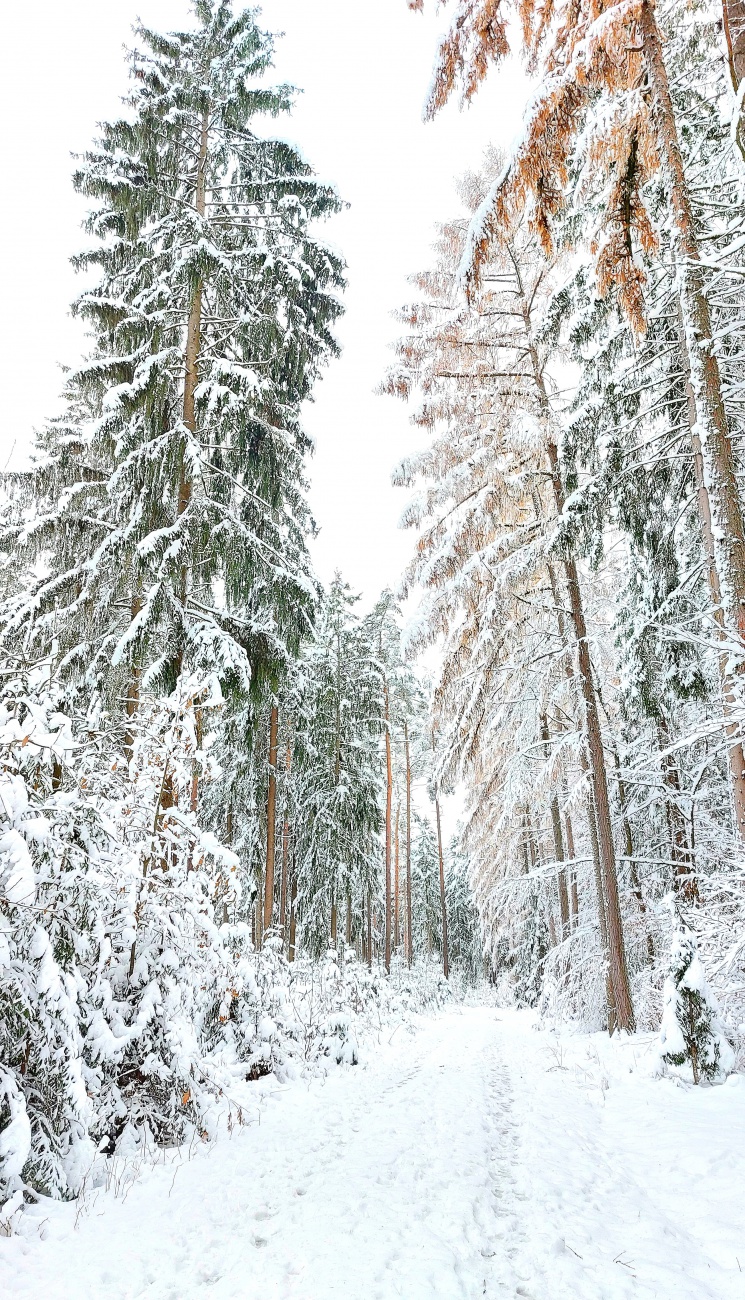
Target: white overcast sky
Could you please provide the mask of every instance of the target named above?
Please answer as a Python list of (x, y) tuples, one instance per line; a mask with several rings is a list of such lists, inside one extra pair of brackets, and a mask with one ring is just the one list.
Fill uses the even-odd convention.
[[(390, 313), (410, 296), (405, 276), (429, 263), (434, 224), (458, 211), (452, 178), (477, 165), (488, 142), (508, 144), (519, 125), (525, 86), (518, 72), (508, 68), (493, 77), (474, 105), (461, 114), (454, 105), (433, 124), (423, 124), (421, 114), (444, 16), (412, 14), (402, 0), (264, 0), (261, 22), (267, 29), (286, 33), (277, 46), (276, 76), (303, 89), (294, 115), (276, 126), (278, 133), (297, 142), (318, 173), (335, 184), (350, 208), (327, 225), (327, 239), (348, 262), (347, 311), (338, 331), (344, 354), (329, 369), (307, 411), (306, 424), (317, 445), (311, 468), (313, 506), (321, 531), (313, 552), (319, 575), (327, 581), (337, 566), (369, 604), (384, 585), (395, 585), (414, 541), (396, 527), (405, 496), (390, 486), (391, 468), (419, 440), (401, 403), (373, 393), (391, 356), (388, 346), (398, 331)], [(2, 309), (0, 463), (22, 463), (36, 427), (59, 407), (60, 364), (74, 364), (86, 347), (80, 326), (68, 316), (78, 286), (68, 258), (86, 242), (79, 226), (85, 208), (70, 186), (71, 153), (87, 148), (97, 121), (115, 116), (127, 83), (123, 51), (136, 18), (159, 30), (189, 25), (189, 0), (31, 0), (7, 6), (4, 12), (0, 119), (3, 123), (3, 198), (0, 204), (0, 242), (4, 304)]]

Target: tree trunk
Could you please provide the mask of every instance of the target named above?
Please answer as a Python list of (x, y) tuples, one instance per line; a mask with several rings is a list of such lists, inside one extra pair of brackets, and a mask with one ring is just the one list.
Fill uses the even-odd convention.
[(294, 962), (296, 951), (296, 903), (298, 887), (297, 886), (297, 871), (293, 868), (292, 875), (290, 911), (288, 954), (288, 962)]
[(390, 725), (389, 692), (386, 684), (385, 691), (385, 721), (386, 729), (385, 736), (386, 758), (386, 807), (385, 830), (385, 971), (390, 974), (391, 962), (391, 828), (392, 794), (392, 767)]
[[(198, 365), (201, 342), (203, 283), (201, 279), (196, 282), (190, 307), (187, 325), (183, 403), (183, 424), (192, 435), (196, 436), (195, 394), (199, 380)], [(195, 195), (195, 210), (200, 218), (204, 218), (206, 210), (206, 171), (208, 152), (209, 111), (206, 107), (202, 115), (200, 142), (197, 164)], [(178, 515), (183, 514), (191, 500), (192, 484), (186, 464), (182, 461), (178, 498)], [(181, 603), (186, 606), (188, 581), (188, 568), (184, 564), (181, 571)]]
[(449, 965), (448, 932), (444, 864), (439, 797), (435, 796), (435, 802), (437, 835), (438, 845), (440, 898), (442, 922), (442, 939), (443, 971), (445, 978), (449, 978)]
[[(619, 1028), (632, 1032), (635, 1024), (629, 981), (619, 897), (606, 767), (589, 648), (589, 644), (577, 568), (573, 557), (567, 556), (563, 562), (576, 641), (580, 683), (584, 707), (585, 732), (590, 759), (597, 835), (605, 898), (610, 976)], [(556, 507), (559, 515), (563, 512), (564, 496), (556, 444), (549, 440), (547, 445)]]
[(568, 862), (570, 900), (571, 904), (571, 917), (570, 922), (572, 930), (576, 928), (578, 921), (579, 906), (578, 899), (578, 885), (575, 848), (572, 824), (570, 814), (565, 812), (565, 828)]
[[(198, 774), (198, 761), (195, 753), (192, 765), (192, 776), (190, 796), (190, 810), (193, 814), (197, 814), (198, 802), (199, 779)], [(201, 749), (203, 737), (203, 721), (202, 710), (195, 706), (195, 741), (197, 750)]]
[(632, 888), (637, 901), (645, 929), (648, 961), (653, 964), (655, 957), (654, 943), (648, 920), (648, 911), (642, 889), (636, 861), (634, 855), (633, 838), (630, 820), (628, 815), (625, 786), (621, 776), (620, 758), (617, 751), (613, 751), (616, 770), (619, 799), (622, 812), (622, 822), (624, 834), (624, 842), (626, 857), (628, 862)]
[(405, 721), (404, 728), (406, 775), (406, 919), (407, 941), (407, 965), (411, 968), (413, 961), (412, 892), (411, 867), (411, 770), (408, 725)]
[(400, 876), (399, 869), (399, 834), (400, 812), (400, 803), (397, 803), (395, 822), (394, 845), (394, 950), (398, 951), (400, 942), (399, 915), (400, 910), (399, 905)]
[[(226, 817), (226, 829), (225, 833), (227, 846), (232, 847), (234, 836), (234, 817), (232, 805), (229, 804)], [(229, 924), (229, 916), (227, 898), (229, 879), (226, 883), (225, 894), (223, 901), (223, 924)]]
[[(569, 900), (567, 886), (566, 871), (564, 865), (565, 859), (559, 802), (557, 792), (553, 790), (551, 796), (550, 804), (555, 858), (556, 864), (562, 864), (557, 867), (557, 877), (561, 920), (562, 940), (569, 935)], [(547, 717), (544, 713), (541, 718), (541, 733), (545, 756), (549, 758), (549, 749), (550, 737)]]
[[(723, 0), (722, 7), (724, 33), (727, 47), (728, 63), (733, 89), (738, 100), (741, 84), (745, 75), (745, 0)], [(742, 125), (742, 108), (739, 102), (736, 109), (737, 117), (735, 132), (736, 140), (741, 153), (745, 156), (745, 142)]]
[(737, 92), (745, 75), (745, 0), (723, 0), (722, 6), (724, 30), (728, 53), (728, 58), (733, 88)]
[[(629, 982), (619, 898), (606, 768), (581, 590), (576, 562), (572, 554), (568, 552), (562, 559), (574, 632), (583, 705), (585, 735), (590, 759), (598, 844), (605, 896), (610, 978), (619, 1027), (633, 1031), (635, 1021)], [(562, 516), (564, 505), (564, 492), (557, 447), (551, 431), (551, 408), (538, 354), (533, 338), (529, 303), (524, 294), (518, 263), (512, 257), (521, 300), (527, 347), (540, 409), (543, 417), (553, 496), (557, 515)]]
[(528, 808), (526, 805), (522, 820), (522, 837), (521, 844), (523, 855), (523, 872), (525, 875), (529, 874), (531, 868), (532, 854), (529, 847)]
[[(287, 906), (288, 871), (290, 830), (288, 817), (285, 812), (282, 836), (282, 859), (280, 893), (280, 911), (279, 924), (284, 944), (286, 938)], [(285, 768), (288, 779), (291, 767), (291, 746), (289, 740), (286, 747)], [(285, 807), (287, 807), (288, 790), (285, 796)]]
[(528, 836), (528, 843), (530, 855), (530, 861), (531, 869), (535, 870), (536, 866), (540, 864), (540, 854), (533, 828), (532, 819), (529, 807), (526, 806), (526, 820)]
[[(698, 430), (696, 402), (692, 384), (684, 328), (682, 308), (679, 299), (677, 304), (678, 330), (686, 394), (699, 524), (706, 563), (706, 571), (717, 638), (724, 644), (727, 640), (720, 579), (717, 563), (710, 497), (706, 484), (702, 446)], [(724, 648), (718, 657), (718, 666), (726, 733), (729, 742), (728, 757), (735, 826), (745, 827), (745, 757), (737, 723), (729, 721), (736, 707), (735, 696), (727, 652)]]
[(287, 818), (283, 821), (282, 844), (282, 857), (280, 891), (280, 911), (278, 923), (284, 944), (286, 940), (287, 909), (288, 871), (289, 847), (290, 830)]
[(275, 837), (276, 833), (276, 778), (278, 735), (278, 708), (275, 703), (271, 708), (270, 719), (269, 758), (269, 775), (267, 805), (267, 823), (266, 862), (264, 890), (263, 927), (265, 932), (271, 928), (274, 904)]
[(694, 905), (699, 903), (699, 894), (688, 839), (685, 818), (680, 805), (681, 799), (680, 775), (673, 755), (665, 752), (671, 745), (671, 738), (667, 721), (662, 717), (657, 720), (658, 743), (660, 748), (662, 777), (667, 792), (666, 811), (671, 847), (671, 857), (674, 864), (674, 888), (686, 903)]
[(257, 951), (261, 951), (263, 944), (263, 937), (264, 929), (262, 921), (263, 906), (262, 889), (262, 881), (259, 881), (259, 885), (253, 907), (253, 923), (255, 938), (255, 947)]
[[(676, 257), (681, 288), (680, 301), (684, 350), (695, 415), (694, 427), (702, 460), (704, 483), (708, 488), (715, 565), (724, 598), (724, 623), (735, 648), (741, 650), (745, 623), (745, 531), (733, 453), (722, 394), (719, 367), (715, 351), (711, 344), (712, 327), (697, 239), (665, 63), (661, 37), (651, 0), (643, 0), (640, 24), (649, 83), (654, 95), (660, 152), (665, 161), (671, 200)], [(734, 756), (735, 768), (732, 774), (736, 824), (740, 836), (745, 838), (745, 808), (741, 757)], [(706, 552), (708, 529), (702, 530)]]
[(334, 899), (331, 906), (331, 946), (334, 947), (337, 941), (337, 905)]
[(587, 814), (596, 889), (598, 913), (601, 936), (601, 942), (606, 968), (606, 998), (608, 1014), (608, 1030), (611, 1035), (617, 1026), (617, 1014), (615, 1000), (615, 992), (610, 973), (607, 916), (596, 816), (592, 796), (588, 793), (587, 802)]
[(346, 904), (346, 915), (345, 936), (345, 940), (348, 947), (351, 947), (352, 939), (352, 903), (351, 894), (347, 891)]
[(372, 971), (372, 962), (373, 958), (372, 947), (372, 900), (371, 893), (368, 891), (367, 900), (366, 916), (367, 928), (367, 960), (368, 968)]
[(546, 916), (549, 932), (550, 946), (555, 949), (558, 945), (557, 935), (551, 903), (547, 887), (545, 890), (544, 909)]
[[(134, 730), (134, 719), (139, 706), (140, 692), (140, 684), (142, 672), (141, 666), (135, 662), (131, 665), (130, 674), (125, 703), (126, 723), (124, 742), (124, 750), (127, 762), (131, 762), (133, 756), (135, 735)], [(132, 622), (142, 610), (144, 602), (140, 596), (136, 596), (131, 599), (130, 615)]]

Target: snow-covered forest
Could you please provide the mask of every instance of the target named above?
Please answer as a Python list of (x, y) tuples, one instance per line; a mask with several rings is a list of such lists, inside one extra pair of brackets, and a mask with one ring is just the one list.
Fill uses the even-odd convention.
[[(87, 210), (72, 315), (85, 326), (86, 354), (63, 371), (63, 406), (38, 429), (26, 462), (5, 467), (0, 485), (0, 1237), (0, 1276), (12, 1297), (338, 1296), (357, 1293), (391, 1297), (735, 1297), (745, 1258), (735, 1252), (745, 1164), (726, 1166), (743, 1124), (745, 1022), (745, 4), (731, 0), (403, 0), (400, 8), (438, 14), (443, 31), (421, 99), (426, 119), (469, 105), (517, 59), (525, 69), (525, 104), (512, 104), (514, 144), (494, 144), (457, 182), (451, 212), (432, 212), (429, 263), (410, 267), (409, 301), (390, 304), (390, 362), (378, 377), (378, 419), (406, 404), (415, 440), (389, 469), (411, 560), (378, 591), (355, 590), (343, 554), (326, 582), (315, 572), (309, 403), (337, 365), (349, 270), (333, 233), (346, 199), (289, 137), (297, 93), (275, 77), (276, 37), (239, 0), (186, 0), (180, 30), (133, 29), (121, 116), (95, 125), (71, 179)], [(275, 1227), (227, 1267), (222, 1202)], [(204, 1257), (188, 1243), (202, 1194), (215, 1212)], [(694, 1180), (710, 1215), (677, 1238)], [(95, 1205), (111, 1226), (101, 1261), (87, 1222)], [(172, 1227), (162, 1211), (182, 1167)], [(131, 1276), (122, 1263), (142, 1230)]]

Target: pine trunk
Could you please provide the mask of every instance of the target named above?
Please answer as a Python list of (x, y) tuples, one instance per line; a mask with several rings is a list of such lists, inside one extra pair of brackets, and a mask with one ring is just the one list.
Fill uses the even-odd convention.
[(394, 951), (398, 950), (400, 941), (399, 922), (399, 896), (400, 884), (399, 861), (399, 835), (400, 813), (400, 803), (397, 803), (395, 822), (395, 830), (394, 843), (395, 847), (394, 856)]
[(392, 789), (392, 767), (390, 725), (389, 692), (386, 684), (385, 693), (385, 711), (386, 785), (385, 848), (385, 971), (390, 974), (391, 962), (391, 835)]
[(745, 0), (722, 0), (723, 25), (726, 42), (730, 75), (734, 92), (738, 99), (736, 133), (736, 139), (741, 152), (745, 158), (745, 142), (742, 123), (742, 108), (739, 102), (739, 95), (741, 84), (745, 75)]
[(367, 960), (368, 968), (372, 971), (372, 962), (373, 958), (372, 947), (372, 898), (369, 891), (367, 897), (366, 919), (367, 925), (366, 929), (367, 935)]
[(273, 914), (274, 900), (275, 839), (276, 831), (276, 775), (278, 734), (278, 709), (275, 703), (271, 708), (270, 719), (269, 758), (269, 775), (267, 805), (267, 822), (266, 861), (264, 890), (263, 927), (265, 932), (271, 927)]
[[(288, 818), (286, 814), (283, 821), (282, 842), (282, 859), (280, 893), (280, 910), (279, 923), (283, 944), (286, 940), (287, 904), (288, 872), (290, 829)], [(291, 747), (289, 741), (286, 748), (285, 768), (288, 778), (291, 768)], [(286, 805), (287, 793), (284, 800)]]
[[(576, 641), (580, 683), (584, 707), (585, 732), (590, 759), (598, 844), (605, 899), (610, 977), (618, 1026), (630, 1032), (634, 1029), (634, 1015), (629, 982), (619, 896), (606, 766), (584, 612), (576, 563), (572, 557), (566, 557), (563, 562)], [(564, 497), (556, 445), (550, 440), (547, 445), (556, 507), (559, 514), (563, 511)]]
[[(579, 576), (575, 559), (570, 553), (562, 557), (575, 641), (583, 708), (585, 734), (590, 761), (597, 839), (604, 894), (610, 980), (618, 1026), (632, 1032), (635, 1022), (629, 981), (619, 897), (607, 775)], [(517, 261), (513, 258), (520, 296), (528, 352), (539, 405), (544, 423), (551, 481), (556, 512), (560, 517), (564, 508), (564, 492), (557, 447), (551, 435), (551, 408), (536, 346), (533, 339), (530, 304), (524, 294)]]
[(406, 902), (407, 958), (408, 966), (411, 967), (413, 962), (412, 891), (411, 868), (411, 769), (408, 728), (408, 724), (404, 723), (406, 774)]

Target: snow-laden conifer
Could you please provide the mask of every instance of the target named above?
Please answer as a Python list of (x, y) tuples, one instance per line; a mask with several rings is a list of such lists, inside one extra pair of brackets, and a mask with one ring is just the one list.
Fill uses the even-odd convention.
[(698, 952), (695, 935), (676, 914), (673, 906), (674, 926), (668, 973), (664, 988), (664, 1003), (659, 1043), (660, 1059), (664, 1065), (677, 1071), (690, 1069), (694, 1084), (720, 1082), (734, 1067), (734, 1054), (721, 1021), (718, 1007), (709, 987)]
[(340, 575), (336, 575), (322, 604), (315, 633), (303, 657), (304, 692), (297, 724), (294, 765), (298, 819), (294, 840), (298, 879), (298, 902), (305, 945), (312, 951), (320, 952), (337, 939), (337, 917), (347, 908), (360, 915), (362, 904), (376, 888), (380, 866), (377, 856), (381, 823), (382, 771), (379, 759), (380, 738), (385, 726), (383, 679), (378, 649), (367, 621), (356, 618), (353, 608), (356, 599)]
[[(135, 699), (139, 689), (172, 688), (181, 664), (218, 668), (222, 681), (245, 689), (252, 674), (280, 663), (297, 647), (315, 596), (304, 541), (311, 523), (304, 497), (303, 458), (308, 448), (298, 412), (324, 359), (335, 350), (329, 330), (339, 312), (340, 263), (309, 234), (310, 223), (339, 208), (335, 193), (317, 181), (296, 149), (263, 133), (265, 121), (291, 107), (289, 89), (266, 84), (273, 44), (248, 9), (234, 14), (225, 0), (199, 0), (195, 29), (161, 36), (140, 27), (131, 62), (134, 89), (121, 120), (105, 124), (95, 147), (81, 158), (74, 183), (94, 204), (87, 226), (95, 244), (77, 260), (96, 280), (77, 302), (76, 311), (91, 327), (94, 350), (69, 383), (76, 402), (69, 421), (48, 436), (30, 490), (42, 475), (51, 483), (51, 500), (38, 511), (39, 521), (14, 539), (35, 547), (38, 579), (6, 612), (9, 628), (32, 626), (35, 642), (59, 637), (60, 653), (81, 672), (109, 674), (112, 692)], [(58, 549), (56, 537), (71, 538), (83, 512), (88, 534)], [(91, 492), (97, 497), (91, 513), (84, 506)]]

